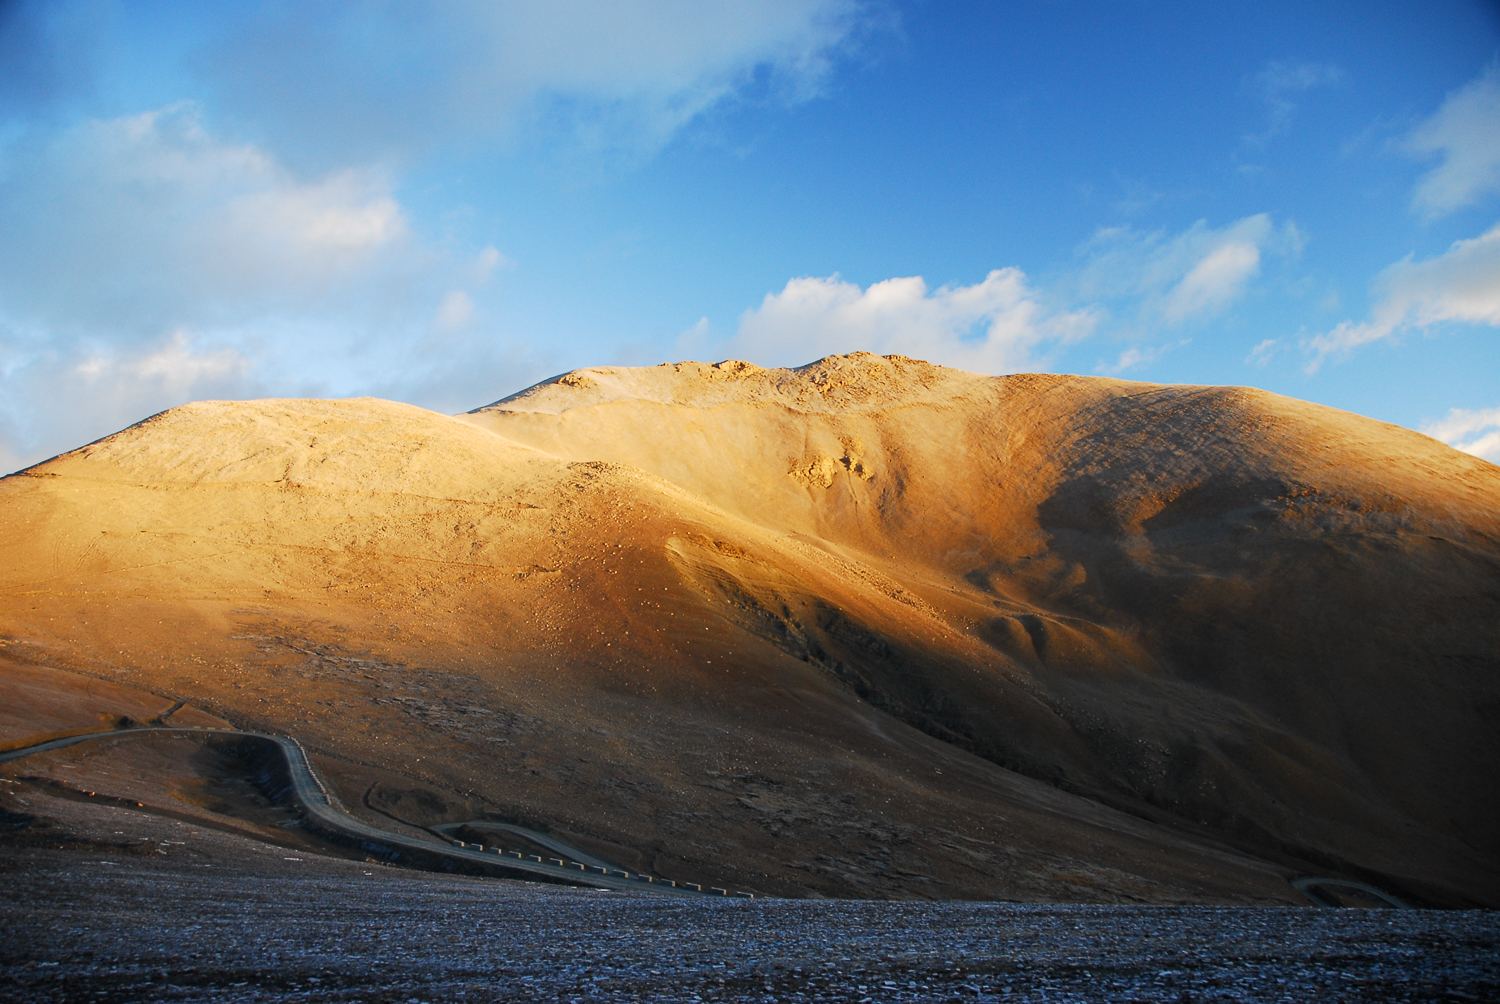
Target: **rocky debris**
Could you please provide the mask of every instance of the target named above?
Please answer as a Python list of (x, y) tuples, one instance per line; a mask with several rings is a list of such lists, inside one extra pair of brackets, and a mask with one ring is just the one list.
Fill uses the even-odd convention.
[(233, 837), (178, 827), (171, 843), (158, 834), (146, 856), (31, 850), (0, 853), (0, 977), (10, 1001), (327, 1001), (402, 1002), (587, 1000), (596, 1002), (827, 1001), (890, 1004), (921, 1001), (1367, 1001), (1494, 1000), (1500, 992), (1500, 919), (1492, 912), (1222, 908), (1162, 908), (827, 901), (684, 901), (418, 873), (273, 849), (224, 857)]

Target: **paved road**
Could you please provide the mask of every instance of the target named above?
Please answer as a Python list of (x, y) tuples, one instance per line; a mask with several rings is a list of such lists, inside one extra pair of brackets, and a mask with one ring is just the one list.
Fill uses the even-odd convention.
[(522, 835), (545, 846), (551, 846), (575, 861), (553, 863), (456, 843), (448, 846), (427, 842), (372, 826), (345, 811), (317, 777), (301, 744), (296, 739), (270, 734), (232, 730), (177, 728), (162, 726), (117, 730), (66, 737), (0, 753), (0, 764), (38, 753), (101, 739), (148, 733), (175, 733), (234, 736), (272, 742), (284, 756), (290, 783), (289, 794), (303, 813), (309, 828), (360, 847), (366, 852), (391, 859), (439, 867), (466, 866), (505, 876), (583, 886), (682, 897), (727, 896), (723, 890), (702, 890), (617, 869), (578, 853), (548, 836), (523, 830)]
[(1309, 876), (1291, 879), (1291, 885), (1319, 907), (1335, 907), (1339, 905), (1314, 891), (1319, 887), (1346, 888), (1364, 892), (1396, 909), (1410, 909), (1409, 905), (1395, 896), (1376, 887), (1362, 882), (1328, 877)]
[[(316, 775), (302, 746), (295, 739), (271, 734), (225, 730), (175, 728), (162, 726), (117, 730), (66, 737), (0, 753), (0, 764), (43, 752), (99, 739), (152, 732), (228, 735), (270, 741), (283, 753), (288, 771), (291, 796), (313, 829), (354, 844), (371, 854), (441, 868), (464, 865), (507, 876), (574, 885), (684, 897), (725, 896), (721, 890), (699, 890), (630, 873), (579, 851), (549, 835), (512, 825), (479, 820), (433, 827), (442, 836), (463, 826), (482, 831), (515, 834), (558, 853), (560, 864), (503, 854), (497, 850), (456, 843), (446, 846), (422, 841), (367, 824), (342, 808)], [(1365, 883), (1329, 877), (1298, 877), (1290, 883), (1318, 907), (1337, 906), (1315, 891), (1320, 886), (1358, 889), (1400, 910), (1409, 906), (1391, 894)]]

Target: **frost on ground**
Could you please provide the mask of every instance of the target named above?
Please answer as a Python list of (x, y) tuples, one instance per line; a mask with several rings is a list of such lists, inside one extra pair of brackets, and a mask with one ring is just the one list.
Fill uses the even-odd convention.
[(6, 1001), (359, 1001), (385, 1004), (462, 1001), (1086, 1001), (1408, 1001), (1500, 999), (1500, 916), (1493, 912), (1040, 906), (1007, 904), (817, 901), (687, 901), (416, 872), (267, 845), (185, 823), (121, 812), (115, 842), (0, 847), (0, 994)]

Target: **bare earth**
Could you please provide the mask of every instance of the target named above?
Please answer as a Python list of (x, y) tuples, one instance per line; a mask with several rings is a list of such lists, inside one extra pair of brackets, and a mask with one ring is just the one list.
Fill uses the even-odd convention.
[[(169, 713), (298, 737), (348, 806), (397, 827), (485, 817), (541, 829), (636, 869), (791, 897), (1011, 900), (1054, 903), (1307, 904), (1287, 879), (1311, 873), (1369, 881), (1419, 905), (1458, 907), (1500, 904), (1500, 469), (1405, 429), (1250, 389), (1157, 386), (1067, 376), (984, 377), (864, 353), (782, 371), (735, 363), (578, 371), (458, 418), (377, 400), (212, 402), (184, 406), (0, 482), (0, 745)], [(187, 774), (139, 768), (140, 793), (188, 804)]]

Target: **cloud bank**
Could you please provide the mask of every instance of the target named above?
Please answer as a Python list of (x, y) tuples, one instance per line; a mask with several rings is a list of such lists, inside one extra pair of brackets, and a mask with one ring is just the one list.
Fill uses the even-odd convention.
[[(343, 170), (299, 178), (259, 146), (224, 142), (206, 132), (195, 105), (181, 104), (131, 116), (84, 122), (62, 132), (33, 134), (9, 145), (0, 184), (0, 466), (8, 469), (110, 432), (155, 411), (196, 398), (245, 396), (273, 387), (301, 392), (347, 392), (394, 369), (409, 376), (423, 367), (392, 364), (439, 329), (450, 334), (469, 327), (477, 311), (470, 295), (504, 259), (491, 247), (468, 259), (425, 242), (413, 233), (388, 175), (376, 170)], [(349, 373), (342, 385), (330, 376)]]
[[(190, 399), (273, 393), (376, 393), (452, 409), (493, 396), (496, 372), (508, 366), (530, 373), (533, 347), (504, 343), (488, 324), (484, 288), (509, 260), (494, 247), (464, 249), (420, 231), (400, 196), (401, 172), (426, 155), (538, 143), (563, 151), (648, 156), (707, 111), (737, 99), (792, 105), (821, 93), (833, 69), (869, 33), (893, 22), (878, 0), (648, 0), (516, 0), (502, 4), (465, 0), (304, 0), (212, 8), (173, 3), (131, 13), (94, 0), (0, 3), (0, 87), (0, 467), (12, 469)], [(131, 71), (198, 86), (198, 99), (116, 117), (78, 121), (76, 113), (116, 61), (145, 58), (185, 62), (186, 70), (143, 64)], [(151, 31), (155, 48), (132, 51), (131, 31)]]
[(112, 120), (85, 122), (62, 133), (12, 145), (0, 192), (0, 301), (9, 317), (59, 328), (107, 330), (113, 334), (151, 332), (173, 324), (236, 323), (265, 309), (304, 310), (340, 285), (364, 274), (386, 256), (409, 247), (407, 223), (387, 177), (377, 171), (343, 170), (308, 181), (298, 180), (257, 146), (217, 141), (202, 128), (195, 106), (184, 104)]
[(931, 291), (921, 277), (892, 278), (863, 288), (834, 276), (792, 279), (779, 293), (767, 293), (761, 305), (743, 314), (730, 349), (771, 365), (801, 364), (819, 356), (861, 350), (914, 356), (958, 368), (987, 373), (1007, 372), (1034, 364), (1033, 352), (1047, 342), (1067, 342), (1087, 335), (1096, 321), (1090, 311), (1049, 311), (1018, 269), (992, 270), (982, 282), (967, 286), (944, 286)]

